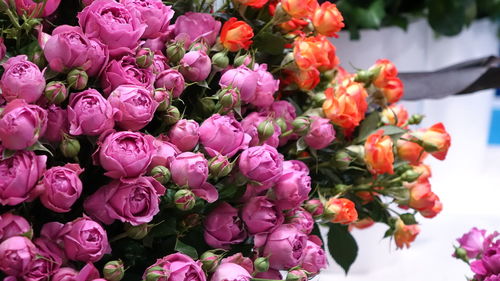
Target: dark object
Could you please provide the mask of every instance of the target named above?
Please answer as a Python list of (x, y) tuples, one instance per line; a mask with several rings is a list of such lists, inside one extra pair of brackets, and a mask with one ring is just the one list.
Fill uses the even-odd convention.
[(405, 86), (405, 94), (403, 98), (405, 100), (438, 99), (453, 95), (459, 95), (471, 93), (482, 90), (496, 88), (500, 88), (500, 57), (490, 56), (460, 63), (435, 71), (427, 72), (400, 73), (399, 76), (402, 80)]

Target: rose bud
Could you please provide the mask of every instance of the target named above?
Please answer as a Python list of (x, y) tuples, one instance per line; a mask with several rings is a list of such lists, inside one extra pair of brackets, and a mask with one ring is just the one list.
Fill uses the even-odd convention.
[(241, 153), (238, 164), (241, 172), (244, 176), (251, 180), (258, 182), (262, 184), (273, 183), (277, 181), (283, 172), (283, 156), (277, 152), (277, 150), (273, 147), (265, 144), (262, 146), (257, 146), (246, 149)]
[(409, 139), (412, 137), (408, 134), (404, 134), (397, 142), (397, 153), (399, 157), (403, 160), (407, 161), (413, 165), (418, 165), (424, 161), (428, 154), (424, 150), (422, 146), (416, 142), (405, 140), (402, 139)]
[(241, 66), (236, 68), (228, 70), (222, 74), (220, 79), (219, 84), (222, 88), (233, 87), (239, 90), (241, 100), (245, 102), (250, 102), (255, 98), (255, 94), (257, 90), (257, 82), (259, 78), (258, 74), (254, 71), (245, 66)]
[(390, 125), (394, 125), (400, 127), (405, 127), (407, 124), (409, 119), (408, 114), (408, 112), (404, 106), (400, 104), (391, 104), (384, 109), (381, 114), (381, 119), (384, 124)]
[(325, 218), (329, 220), (334, 223), (348, 224), (357, 220), (358, 218), (358, 214), (354, 204), (351, 200), (344, 198), (330, 198), (325, 205), (325, 210), (324, 214)]
[(5, 213), (0, 215), (0, 242), (14, 236), (23, 236), (27, 237), (31, 239), (33, 232), (31, 226), (27, 220), (23, 217), (9, 213)]
[(78, 157), (78, 155), (80, 151), (80, 144), (78, 140), (74, 138), (66, 137), (64, 137), (59, 147), (64, 157), (69, 158), (73, 158)]
[(147, 135), (137, 132), (122, 131), (107, 134), (109, 135), (102, 135), (98, 142), (99, 147), (93, 155), (95, 164), (99, 164), (107, 171), (104, 175), (116, 179), (124, 177), (136, 177), (145, 173), (152, 160), (153, 155), (155, 148), (153, 144), (154, 139), (151, 135)]
[(141, 48), (136, 54), (136, 63), (139, 67), (144, 68), (148, 68), (153, 64), (154, 56), (154, 52), (153, 52), (148, 48)]
[[(260, 141), (258, 127), (261, 123), (265, 121), (269, 121), (269, 117), (263, 113), (253, 112), (245, 117), (241, 122), (241, 125), (245, 131), (251, 138), (249, 145), (254, 146), (265, 144), (269, 145), (273, 147), (278, 147), (280, 142), (279, 137), (281, 134), (280, 128), (276, 122), (271, 122), (274, 127), (274, 134), (265, 141)], [(268, 134), (271, 128), (267, 127)]]
[[(172, 281), (177, 280), (185, 280), (202, 281), (206, 280), (206, 276), (202, 269), (202, 265), (201, 261), (195, 261), (189, 257), (181, 253), (174, 253), (157, 260), (154, 264), (147, 269), (142, 278), (146, 280), (161, 280), (159, 281), (168, 280)], [(163, 275), (162, 279), (147, 279), (146, 276), (149, 273), (155, 271), (161, 275)]]
[(68, 267), (62, 267), (55, 271), (54, 273), (51, 277), (52, 279), (50, 280), (55, 281), (70, 281), (75, 280), (75, 279), (78, 274), (78, 273), (75, 269)]
[(411, 125), (419, 125), (423, 120), (425, 116), (423, 115), (418, 114), (415, 114), (411, 115), (408, 121), (408, 124)]
[(170, 181), (171, 175), (169, 169), (164, 166), (158, 165), (160, 166), (156, 166), (151, 170), (150, 175), (152, 177), (159, 182), (164, 185)]
[(167, 111), (170, 105), (170, 101), (171, 97), (170, 93), (166, 90), (162, 88), (158, 89), (153, 90), (153, 98), (158, 104), (158, 106), (156, 110), (158, 112), (162, 112)]
[(270, 232), (280, 225), (284, 222), (284, 218), (282, 213), (280, 209), (271, 201), (264, 196), (257, 196), (249, 199), (245, 204), (241, 210), (241, 217), (247, 227), (249, 234), (253, 235), (261, 233), (266, 233)]
[(412, 134), (414, 136), (422, 142), (422, 147), (434, 157), (439, 160), (444, 160), (446, 157), (449, 148), (451, 144), (451, 138), (449, 134), (442, 123), (437, 123), (432, 126), (428, 129), (420, 130)]
[(214, 69), (215, 69), (218, 71), (225, 69), (229, 64), (229, 59), (226, 52), (218, 52), (212, 56), (212, 64), (214, 65)]
[(69, 164), (69, 163), (64, 166), (58, 166), (50, 168), (44, 173), (44, 177), (36, 187), (43, 192), (40, 196), (40, 200), (45, 207), (55, 212), (62, 213), (69, 212), (72, 206), (80, 196), (82, 191), (82, 183), (79, 176), (84, 170), (77, 164)]
[(207, 79), (211, 71), (211, 60), (205, 52), (201, 51), (191, 51), (186, 53), (180, 61), (180, 71), (185, 78), (189, 81), (194, 82), (198, 82)]
[(158, 102), (154, 101), (151, 91), (148, 90), (140, 86), (132, 85), (120, 85), (108, 96), (108, 102), (116, 113), (114, 116), (115, 121), (118, 126), (124, 130), (137, 131), (143, 128), (151, 121), (158, 106)]
[(52, 103), (58, 105), (65, 101), (68, 96), (68, 93), (66, 87), (63, 82), (57, 81), (53, 81), (49, 83), (48, 83), (45, 88), (44, 94), (47, 100)]
[(28, 238), (21, 236), (15, 236), (7, 239), (0, 243), (0, 270), (9, 275), (19, 277), (23, 275), (28, 271), (31, 264), (33, 260), (36, 256), (36, 247)]
[(274, 94), (279, 88), (279, 80), (274, 79), (273, 75), (267, 71), (267, 64), (260, 64), (262, 65), (255, 64), (254, 69), (258, 77), (257, 85), (255, 94), (253, 100), (249, 102), (256, 106), (264, 108), (270, 106), (274, 101)]
[(401, 249), (405, 247), (409, 248), (411, 243), (415, 240), (420, 231), (420, 227), (416, 224), (410, 225), (406, 225), (399, 217), (395, 224), (395, 228), (394, 237), (397, 248)]
[(120, 260), (114, 260), (106, 263), (103, 269), (103, 273), (105, 280), (112, 281), (119, 281), (124, 277), (125, 269), (122, 261)]
[(160, 88), (166, 89), (171, 95), (172, 93), (173, 98), (179, 98), (183, 92), (185, 88), (185, 83), (184, 76), (178, 71), (174, 69), (166, 69), (157, 75), (155, 82), (155, 87)]
[(306, 242), (306, 247), (304, 250), (304, 256), (301, 265), (301, 267), (305, 270), (310, 274), (315, 275), (319, 273), (323, 269), (327, 268), (328, 266), (327, 258), (325, 252), (320, 245), (317, 244), (310, 240)]
[(390, 136), (384, 136), (384, 130), (378, 130), (378, 131), (368, 136), (364, 146), (365, 150), (365, 155), (364, 157), (367, 167), (372, 174), (385, 174), (383, 173), (394, 174), (393, 166), (394, 160), (393, 147), (393, 143)]
[(308, 132), (311, 125), (311, 119), (305, 116), (300, 116), (293, 120), (292, 124), (294, 132), (298, 134), (299, 135), (306, 135)]
[(152, 266), (151, 268), (150, 266), (144, 274), (145, 276), (145, 281), (155, 281), (168, 280), (170, 273), (169, 271), (159, 266)]
[(229, 249), (231, 245), (238, 244), (245, 240), (247, 234), (244, 228), (243, 223), (238, 216), (238, 210), (226, 202), (222, 202), (208, 214), (204, 222), (204, 238), (206, 243), (213, 248)]
[(258, 135), (260, 142), (264, 142), (274, 135), (275, 131), (274, 126), (275, 128), (274, 122), (273, 122), (269, 120), (265, 120), (261, 122), (260, 122), (258, 126), (257, 127)]
[(304, 210), (305, 208), (313, 217), (314, 218), (319, 218), (323, 213), (324, 207), (320, 200), (318, 199), (310, 199), (312, 200), (308, 200), (304, 206)]
[(220, 261), (221, 256), (216, 254), (212, 251), (206, 251), (201, 255), (200, 260), (203, 264), (203, 269), (208, 272), (212, 272), (216, 269), (219, 264), (219, 259)]
[(196, 198), (194, 194), (189, 190), (185, 189), (181, 189), (176, 192), (174, 196), (174, 201), (175, 205), (179, 210), (183, 211), (187, 211), (191, 210), (194, 206), (196, 202)]
[(246, 269), (239, 265), (234, 263), (223, 263), (218, 266), (210, 280), (213, 281), (248, 281), (252, 280), (252, 276), (250, 274)]
[(172, 19), (174, 12), (171, 8), (171, 6), (168, 6), (162, 3), (162, 1), (156, 0), (137, 1), (131, 0), (121, 0), (120, 3), (123, 3), (129, 9), (137, 12), (139, 18), (141, 22), (147, 26), (141, 38), (156, 38), (166, 33), (169, 26), (170, 19)]
[(124, 227), (125, 232), (129, 238), (136, 240), (141, 240), (147, 236), (149, 232), (152, 227), (146, 223), (141, 224), (137, 225), (131, 225), (130, 223), (126, 223), (125, 222)]
[(70, 124), (70, 134), (75, 135), (100, 135), (105, 131), (114, 128), (113, 109), (110, 103), (105, 99), (102, 96), (99, 92), (93, 89), (84, 90), (86, 91), (71, 94), (68, 107), (68, 120)]
[(247, 50), (253, 42), (252, 39), (254, 35), (252, 27), (244, 21), (240, 21), (233, 17), (224, 23), (220, 35), (220, 40), (223, 46), (231, 52), (235, 52), (243, 49)]
[(421, 174), (414, 170), (411, 169), (406, 171), (401, 175), (401, 180), (408, 182), (410, 182), (410, 183), (415, 181), (419, 178)]
[(60, 233), (63, 241), (64, 249), (66, 256), (69, 260), (87, 262), (95, 262), (101, 259), (103, 255), (110, 252), (106, 231), (96, 222), (88, 218), (83, 217), (75, 220), (64, 225)]
[(2, 64), (4, 71), (0, 81), (0, 88), (2, 91), (2, 97), (9, 102), (16, 99), (23, 99), (28, 103), (33, 103), (39, 99), (45, 88), (46, 83), (43, 74), (40, 70), (37, 65), (29, 61), (25, 55), (20, 55), (15, 57), (10, 58)]
[[(284, 169), (282, 175), (280, 176), (272, 190), (273, 190), (274, 197), (276, 200), (276, 205), (280, 208), (284, 210), (292, 209), (298, 207), (305, 199), (306, 201), (311, 190), (311, 179), (309, 175), (309, 172), (299, 171), (291, 169)], [(287, 161), (283, 162), (286, 163)]]
[(213, 177), (217, 178), (221, 178), (226, 176), (232, 171), (234, 164), (228, 161), (230, 160), (225, 156), (219, 155), (217, 155), (210, 160), (208, 164), (209, 166), (210, 175)]
[(208, 154), (213, 157), (219, 154), (229, 157), (233, 156), (242, 149), (246, 149), (250, 140), (250, 136), (245, 133), (240, 123), (231, 115), (226, 115), (214, 114), (204, 121), (201, 125), (199, 129), (200, 142), (204, 147)]
[(72, 88), (76, 90), (83, 90), (87, 85), (88, 80), (88, 76), (86, 72), (83, 70), (77, 69), (73, 69), (68, 73), (67, 78), (67, 82), (70, 88)]
[(335, 133), (334, 128), (329, 119), (327, 119), (315, 116), (311, 116), (311, 124), (309, 130), (305, 136), (304, 139), (307, 145), (315, 149), (322, 149), (330, 145), (335, 138)]
[(170, 142), (174, 144), (178, 149), (184, 152), (194, 149), (197, 144), (200, 137), (199, 130), (199, 125), (195, 120), (191, 120), (181, 119), (169, 130), (168, 135)]
[(39, 106), (28, 104), (23, 100), (15, 100), (10, 102), (9, 102), (0, 115), (0, 139), (4, 148), (15, 150), (20, 150), (25, 149), (35, 144), (45, 131), (47, 123), (47, 112)]
[(4, 56), (5, 58), (6, 52), (6, 47), (4, 43), (4, 38), (2, 37), (0, 37), (0, 60), (3, 60)]
[(306, 271), (299, 269), (296, 269), (289, 271), (287, 274), (285, 281), (306, 281), (308, 280), (308, 276), (306, 272)]
[(50, 142), (60, 142), (63, 138), (64, 135), (69, 133), (69, 126), (67, 114), (67, 110), (55, 105), (50, 105), (47, 109), (47, 115), (48, 113), (47, 122), (47, 127), (42, 139), (46, 140)]
[(181, 44), (176, 43), (169, 46), (167, 46), (166, 53), (168, 58), (171, 63), (175, 64), (179, 63), (181, 59), (185, 56), (186, 52), (184, 48)]
[(277, 228), (269, 235), (263, 250), (263, 256), (269, 256), (270, 268), (279, 270), (288, 269), (297, 266), (303, 258), (303, 251), (306, 246), (307, 236), (303, 233), (297, 230), (294, 225), (284, 224)]
[(178, 108), (174, 106), (170, 106), (167, 110), (161, 117), (163, 121), (164, 122), (168, 125), (172, 125), (176, 123), (180, 120), (180, 112)]
[(286, 221), (287, 223), (295, 225), (298, 230), (308, 235), (312, 232), (315, 223), (313, 218), (311, 214), (303, 209), (299, 207), (291, 210), (286, 213)]
[(230, 111), (231, 109), (239, 107), (241, 104), (239, 90), (236, 88), (225, 88), (220, 91), (218, 95), (219, 97), (219, 103), (222, 108), (223, 111), (226, 112)]
[(265, 257), (260, 257), (254, 260), (254, 267), (256, 272), (267, 272), (269, 269), (269, 259)]

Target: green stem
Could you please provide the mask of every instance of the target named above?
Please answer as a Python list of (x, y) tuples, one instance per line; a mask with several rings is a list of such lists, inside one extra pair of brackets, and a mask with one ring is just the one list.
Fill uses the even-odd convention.
[[(212, 81), (217, 72), (213, 70), (210, 74), (207, 80), (207, 85), (210, 86), (210, 84)], [(204, 87), (201, 94), (202, 98), (204, 96), (207, 89), (207, 88)]]
[(20, 29), (21, 28), (21, 24), (20, 26), (17, 16), (14, 15), (10, 9), (7, 9), (5, 12), (8, 16), (11, 21), (11, 22), (14, 26), (16, 29)]
[(272, 19), (264, 25), (258, 32), (254, 37), (255, 38), (259, 36), (262, 32), (274, 24), (274, 19)]

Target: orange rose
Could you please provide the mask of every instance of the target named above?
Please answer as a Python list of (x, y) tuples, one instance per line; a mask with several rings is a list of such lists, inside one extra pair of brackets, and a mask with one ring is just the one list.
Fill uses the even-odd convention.
[(264, 6), (268, 1), (269, 0), (238, 0), (237, 2), (241, 3), (240, 4), (256, 8), (260, 8)]
[(333, 123), (347, 130), (351, 130), (358, 126), (361, 120), (363, 120), (368, 106), (367, 101), (368, 95), (362, 83), (354, 82), (349, 80), (345, 80), (335, 91), (331, 88), (329, 88), (325, 91), (326, 99), (322, 106), (325, 114)]
[(320, 72), (316, 69), (313, 68), (308, 70), (286, 71), (285, 74), (286, 78), (285, 79), (286, 82), (291, 82), (296, 84), (301, 90), (305, 91), (309, 91), (315, 88), (320, 81)]
[(362, 204), (364, 205), (369, 203), (374, 200), (374, 192), (368, 191), (359, 191), (354, 194), (361, 199), (362, 199)]
[(229, 50), (233, 52), (237, 51), (241, 49), (248, 49), (253, 41), (251, 40), (254, 35), (253, 30), (246, 22), (242, 21), (238, 21), (236, 18), (232, 17), (223, 25), (220, 36), (220, 40), (223, 46)]
[(394, 103), (398, 101), (402, 98), (404, 90), (404, 86), (401, 80), (397, 77), (393, 77), (388, 79), (385, 85), (385, 87), (381, 88), (380, 89), (386, 100), (388, 104)]
[(308, 25), (308, 21), (300, 19), (294, 18), (292, 18), (292, 19), (279, 25), (281, 29), (282, 29), (286, 32), (290, 32), (301, 29)]
[(353, 222), (358, 219), (358, 214), (355, 208), (355, 204), (351, 200), (344, 198), (330, 198), (325, 205), (325, 211), (328, 216), (332, 216), (333, 217), (329, 220), (334, 223), (348, 224)]
[(318, 0), (281, 0), (282, 8), (291, 16), (295, 18), (303, 18), (310, 17), (318, 6), (319, 5), (317, 1)]
[(424, 149), (437, 159), (441, 160), (445, 159), (449, 148), (451, 144), (451, 138), (449, 134), (442, 123), (438, 123), (425, 130), (417, 133), (416, 136), (422, 141)]
[(324, 2), (320, 7), (315, 10), (312, 20), (314, 26), (317, 32), (323, 35), (330, 37), (338, 37), (337, 33), (345, 26), (343, 22), (343, 18), (336, 5), (329, 2)]
[(436, 194), (432, 194), (434, 195), (434, 205), (430, 208), (428, 208), (420, 210), (419, 211), (422, 216), (426, 218), (432, 218), (434, 217), (442, 211), (443, 206), (439, 199), (439, 198)]
[(373, 174), (382, 174), (387, 173), (392, 174), (394, 173), (393, 166), (394, 159), (393, 150), (393, 143), (390, 137), (383, 135), (384, 131), (379, 129), (378, 131), (370, 135), (367, 139), (364, 146), (365, 150), (365, 161), (369, 170)]
[(414, 241), (419, 233), (420, 229), (418, 225), (405, 225), (403, 221), (399, 218), (396, 222), (395, 227), (395, 231), (394, 235), (395, 241), (397, 248), (403, 248), (405, 245), (408, 249), (410, 247), (410, 243)]
[[(423, 147), (416, 143), (411, 141), (407, 141), (400, 138), (397, 142), (397, 152), (399, 157), (413, 165), (419, 165), (427, 157), (427, 153), (425, 152)], [(408, 140), (410, 137), (407, 133), (401, 137)]]
[(331, 70), (337, 66), (339, 62), (335, 52), (335, 47), (325, 36), (319, 35), (318, 36), (308, 37), (299, 37), (295, 40), (293, 49), (295, 62), (300, 69), (305, 70), (312, 68), (316, 68), (321, 71)]
[(424, 181), (429, 179), (432, 175), (431, 169), (429, 165), (423, 164), (418, 164), (420, 165), (412, 166), (412, 167), (414, 171), (420, 174), (418, 181)]
[(410, 197), (408, 205), (410, 207), (417, 210), (432, 207), (435, 203), (431, 200), (432, 189), (431, 191), (431, 186), (429, 181), (419, 181), (421, 182), (416, 182), (409, 184), (404, 184), (410, 191)]
[(349, 225), (349, 230), (352, 230), (352, 228), (363, 229), (365, 229), (371, 227), (375, 222), (370, 217), (366, 217), (366, 218), (361, 219)]
[(386, 86), (388, 78), (392, 78), (397, 77), (398, 73), (398, 71), (396, 67), (390, 60), (386, 59), (380, 59), (376, 61), (376, 63), (369, 69), (373, 71), (378, 68), (379, 69), (378, 74), (375, 78), (374, 77), (373, 84), (378, 88), (383, 88)]
[(382, 112), (382, 122), (387, 125), (394, 125), (400, 127), (405, 127), (407, 122), (409, 118), (409, 116), (408, 112), (404, 106), (399, 104), (394, 104), (387, 106)]

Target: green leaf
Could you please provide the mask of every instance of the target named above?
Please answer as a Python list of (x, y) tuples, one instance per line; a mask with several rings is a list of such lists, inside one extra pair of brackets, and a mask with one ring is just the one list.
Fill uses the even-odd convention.
[(171, 217), (167, 217), (164, 221), (157, 225), (153, 227), (148, 235), (154, 238), (159, 238), (168, 236), (172, 235), (176, 235), (176, 222), (175, 218)]
[(332, 257), (344, 270), (347, 275), (349, 269), (356, 259), (358, 252), (358, 247), (356, 242), (354, 238), (350, 233), (347, 226), (338, 224), (334, 224), (330, 223), (330, 228), (328, 234), (328, 248)]
[(3, 149), (2, 156), (2, 160), (6, 160), (10, 158), (15, 155), (16, 151), (16, 150)]
[(361, 122), (359, 129), (359, 134), (355, 141), (355, 143), (360, 143), (364, 141), (368, 136), (378, 128), (378, 124), (380, 121), (380, 116), (378, 111), (375, 111), (371, 113)]
[(475, 18), (476, 11), (475, 0), (441, 0), (439, 1), (427, 1), (428, 11), (428, 21), (432, 28), (437, 32), (448, 36), (452, 36), (460, 33), (463, 27), (471, 21), (471, 18)]
[(179, 240), (177, 240), (175, 246), (174, 250), (185, 254), (196, 260), (198, 258), (198, 254), (195, 248), (186, 244)]
[(387, 125), (387, 126), (380, 127), (379, 129), (381, 129), (384, 131), (384, 135), (390, 135), (388, 136), (403, 134), (407, 132), (408, 131), (404, 129), (396, 126), (391, 125)]
[(263, 32), (254, 38), (254, 47), (263, 52), (267, 53), (271, 55), (279, 55), (283, 53), (284, 47), (286, 41), (280, 33)]
[(49, 155), (53, 157), (54, 156), (53, 154), (48, 148), (38, 141), (35, 144), (28, 148), (27, 149), (27, 150), (38, 151), (43, 151), (48, 153)]
[(368, 7), (358, 6), (350, 1), (345, 0), (338, 2), (338, 7), (346, 19), (347, 24), (352, 25), (358, 26), (362, 28), (370, 28), (377, 29), (380, 27), (385, 16), (385, 0), (376, 0), (371, 3)]
[(400, 215), (401, 220), (406, 224), (404, 225), (409, 225), (418, 224), (418, 222), (416, 220), (414, 215), (410, 213), (405, 213)]
[(388, 229), (384, 234), (383, 238), (386, 238), (392, 236), (394, 233), (395, 231), (396, 230), (392, 227)]

